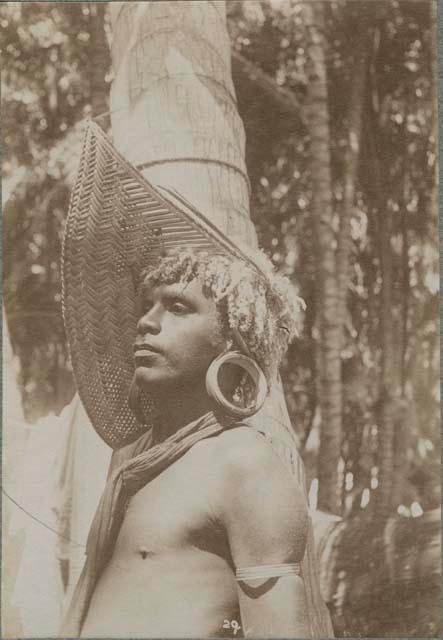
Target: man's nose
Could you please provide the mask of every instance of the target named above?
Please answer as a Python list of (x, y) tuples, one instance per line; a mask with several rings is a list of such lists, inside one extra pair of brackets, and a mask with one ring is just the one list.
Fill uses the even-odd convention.
[(161, 331), (160, 317), (158, 313), (153, 310), (155, 309), (151, 309), (142, 316), (139, 320), (137, 324), (137, 333), (140, 335), (150, 334), (157, 335)]

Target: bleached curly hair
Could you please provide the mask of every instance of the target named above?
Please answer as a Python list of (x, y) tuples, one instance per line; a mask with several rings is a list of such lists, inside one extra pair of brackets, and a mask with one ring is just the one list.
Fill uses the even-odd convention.
[(241, 259), (233, 259), (227, 256), (186, 249), (182, 249), (169, 253), (160, 259), (159, 264), (143, 273), (143, 288), (152, 288), (163, 284), (186, 283), (198, 278), (201, 282), (204, 295), (214, 300), (224, 335), (235, 345), (239, 346), (239, 338), (250, 355), (261, 368), (268, 382), (268, 388), (276, 373), (289, 344), (298, 334), (302, 311), (305, 307), (303, 300), (299, 297), (289, 279), (276, 273), (271, 261), (261, 252), (254, 253), (254, 262), (259, 268)]

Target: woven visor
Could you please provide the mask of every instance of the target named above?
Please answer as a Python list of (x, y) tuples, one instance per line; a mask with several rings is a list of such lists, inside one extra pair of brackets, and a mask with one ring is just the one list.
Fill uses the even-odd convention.
[(62, 271), (63, 285), (63, 310), (73, 369), (79, 394), (94, 428), (103, 440), (115, 449), (131, 442), (151, 425), (138, 423), (128, 404), (129, 387), (134, 374), (133, 349), (138, 318), (136, 294), (142, 271), (155, 263), (168, 250), (182, 246), (243, 259), (258, 268), (243, 252), (176, 192), (152, 185), (120, 155), (102, 129), (90, 120), (86, 127), (78, 175), (72, 192), (64, 238)]

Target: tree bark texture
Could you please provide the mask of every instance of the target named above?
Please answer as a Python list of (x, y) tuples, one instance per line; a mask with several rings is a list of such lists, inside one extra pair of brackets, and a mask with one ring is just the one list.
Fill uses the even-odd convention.
[(93, 116), (96, 116), (105, 112), (108, 108), (108, 86), (105, 79), (104, 70), (108, 69), (110, 64), (109, 55), (109, 50), (104, 29), (104, 25), (106, 5), (99, 2), (97, 3), (89, 3), (88, 7), (90, 12), (90, 38), (89, 43), (90, 71), (90, 98)]
[(338, 314), (343, 329), (346, 321), (347, 298), (350, 276), (351, 230), (351, 221), (354, 210), (358, 167), (360, 158), (360, 146), (362, 134), (362, 122), (364, 102), (366, 97), (368, 50), (370, 31), (368, 22), (363, 14), (356, 27), (353, 39), (354, 49), (351, 74), (352, 79), (347, 122), (347, 144), (344, 161), (344, 188), (343, 205), (340, 215), (340, 221), (337, 250), (337, 272), (339, 301), (338, 306)]
[(378, 453), (379, 479), (379, 490), (376, 496), (376, 512), (379, 517), (385, 517), (390, 513), (391, 509), (393, 483), (394, 443), (395, 428), (394, 419), (395, 375), (394, 327), (391, 309), (393, 290), (391, 239), (391, 215), (389, 211), (379, 208), (379, 239), (380, 261), (382, 277), (380, 323), (381, 374), (378, 423), (379, 435)]
[(438, 50), (437, 29), (439, 29), (439, 24), (437, 12), (437, 0), (430, 0), (430, 21), (431, 43), (431, 68), (433, 81), (432, 85), (432, 141), (434, 149), (434, 179), (432, 183), (431, 196), (431, 209), (434, 219), (438, 219), (439, 207), (438, 193), (439, 183), (439, 165), (438, 161), (439, 145), (439, 126), (438, 109), (439, 105), (438, 96), (438, 77), (441, 81), (442, 72), (440, 66), (440, 77), (438, 73)]
[(236, 106), (236, 98), (231, 76), (230, 43), (226, 27), (224, 2), (147, 2), (110, 4), (113, 38), (111, 50), (115, 78), (111, 90), (111, 122), (116, 147), (135, 165), (140, 168), (149, 181), (176, 189), (225, 233), (252, 246), (256, 246), (256, 234), (249, 217), (249, 195), (245, 159), (245, 133)]
[(328, 94), (326, 73), (323, 4), (315, 2), (303, 4), (303, 18), (310, 35), (308, 53), (309, 71), (305, 109), (307, 125), (311, 142), (311, 169), (312, 191), (311, 205), (316, 247), (317, 271), (316, 304), (318, 339), (318, 394), (321, 417), (321, 436), (318, 463), (319, 490), (318, 495), (318, 509), (338, 514), (340, 510), (338, 471), (337, 463), (340, 457), (342, 416), (342, 394), (340, 353), (342, 341), (342, 328), (338, 312), (339, 298), (336, 257), (337, 240), (333, 222)]
[[(371, 144), (370, 154), (373, 167), (376, 187), (373, 199), (370, 205), (377, 229), (376, 238), (379, 255), (380, 272), (382, 280), (380, 298), (380, 333), (379, 344), (381, 373), (380, 378), (377, 418), (378, 426), (378, 477), (379, 487), (374, 496), (376, 518), (385, 519), (391, 511), (394, 476), (395, 401), (396, 391), (396, 369), (394, 339), (394, 323), (391, 308), (393, 293), (393, 267), (391, 243), (392, 215), (387, 205), (387, 194), (389, 190), (386, 171), (382, 165), (383, 151), (383, 133), (380, 126), (379, 115), (373, 106), (379, 102), (373, 74), (370, 89), (373, 94), (373, 99), (367, 101), (369, 111), (368, 118), (371, 128), (370, 144)], [(379, 36), (376, 29), (374, 36), (374, 58), (378, 56)]]

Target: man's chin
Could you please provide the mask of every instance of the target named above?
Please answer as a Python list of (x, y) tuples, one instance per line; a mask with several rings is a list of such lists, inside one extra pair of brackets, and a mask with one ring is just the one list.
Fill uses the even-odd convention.
[(152, 388), (157, 386), (160, 382), (160, 385), (163, 377), (155, 367), (138, 366), (135, 370), (134, 377), (134, 382), (138, 385), (140, 389), (147, 391), (152, 390)]
[(165, 370), (159, 367), (151, 366), (138, 366), (135, 370), (133, 380), (141, 390), (151, 394), (169, 392), (173, 392), (179, 381), (174, 377), (165, 373)]

